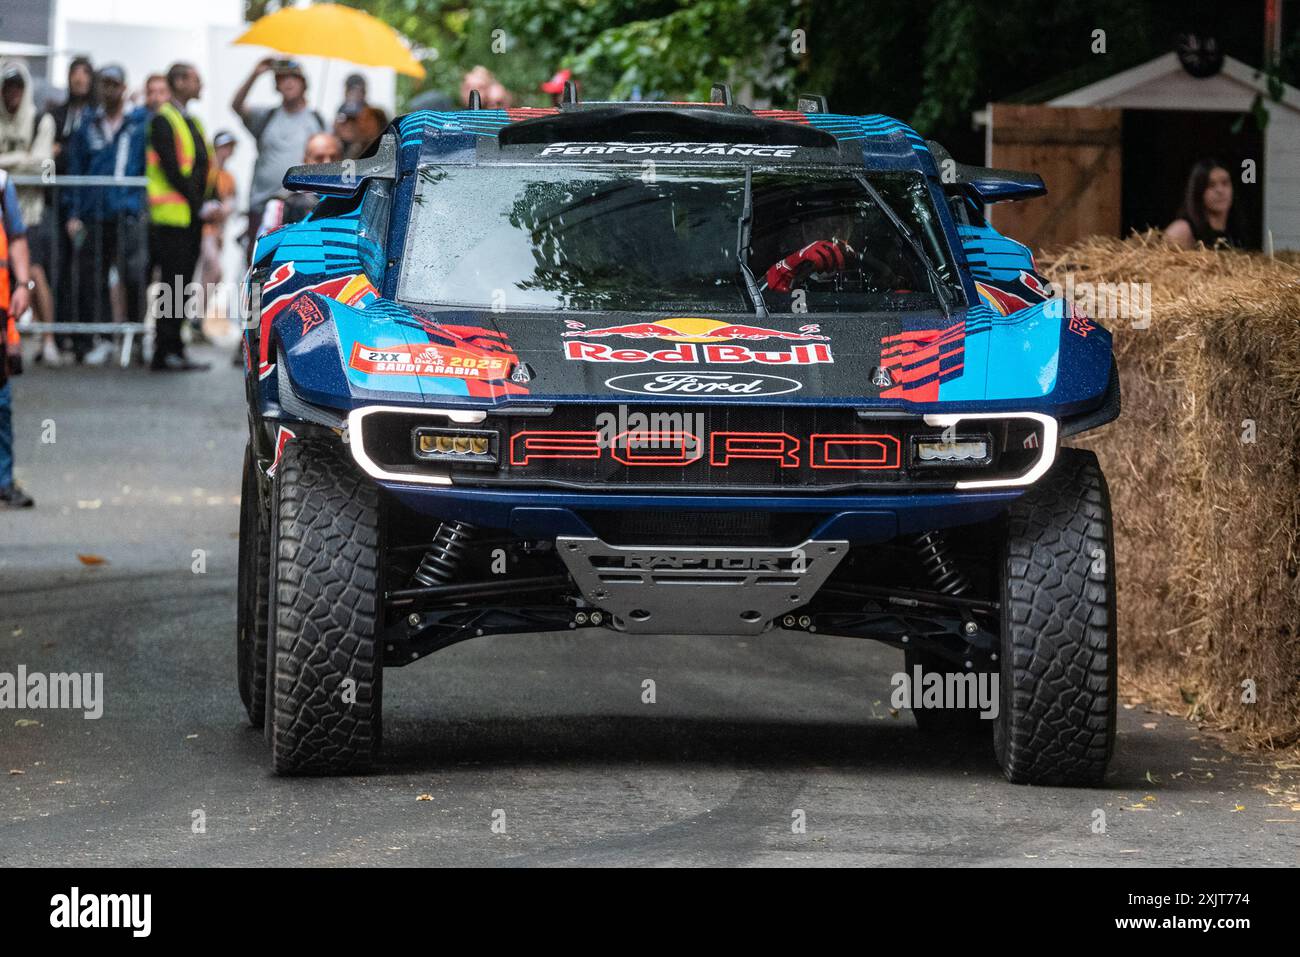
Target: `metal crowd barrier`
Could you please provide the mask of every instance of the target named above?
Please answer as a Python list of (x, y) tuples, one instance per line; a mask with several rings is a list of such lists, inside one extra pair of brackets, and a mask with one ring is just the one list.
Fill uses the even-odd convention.
[[(62, 190), (95, 187), (146, 189), (146, 177), (78, 176), (60, 175), (49, 181), (38, 175), (12, 175), (16, 187), (39, 187), (45, 190), (45, 204), (40, 224), (26, 224), (31, 238), (33, 230), (43, 230), (43, 261), (32, 260), (45, 270), (54, 304), (54, 322), (19, 322), (19, 335), (40, 336), (50, 332), (65, 343), (73, 335), (110, 336), (120, 343), (120, 365), (129, 366), (136, 336), (152, 336), (152, 326), (147, 321), (149, 265), (147, 201), (141, 203), (141, 213), (129, 221), (120, 219), (111, 224), (87, 222), (80, 245), (67, 236), (67, 219), (61, 204)], [(126, 297), (124, 312), (130, 311), (129, 285), (136, 282), (138, 315), (113, 316), (114, 299), (112, 289), (99, 290), (100, 279)], [(112, 228), (112, 263), (106, 263), (107, 230)], [(93, 302), (93, 315), (81, 314), (85, 301)], [(104, 314), (106, 302), (110, 314)]]

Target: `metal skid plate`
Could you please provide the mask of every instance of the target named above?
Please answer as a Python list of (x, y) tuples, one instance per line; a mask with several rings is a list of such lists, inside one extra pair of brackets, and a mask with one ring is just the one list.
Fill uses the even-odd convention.
[(587, 601), (613, 615), (621, 627), (630, 633), (755, 635), (767, 629), (774, 618), (809, 602), (850, 548), (846, 541), (807, 541), (793, 548), (642, 546), (613, 546), (597, 538), (559, 537), (555, 547)]

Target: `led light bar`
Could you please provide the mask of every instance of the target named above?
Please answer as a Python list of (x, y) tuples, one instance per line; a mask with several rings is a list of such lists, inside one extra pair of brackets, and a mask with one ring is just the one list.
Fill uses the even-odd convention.
[(424, 426), (417, 426), (412, 431), (412, 449), (414, 457), (423, 461), (444, 462), (450, 465), (470, 464), (493, 465), (498, 464), (496, 431)]
[(914, 436), (913, 441), (913, 461), (915, 465), (940, 467), (949, 466), (982, 466), (990, 464), (992, 460), (990, 435), (983, 434), (958, 436), (947, 439), (942, 436)]

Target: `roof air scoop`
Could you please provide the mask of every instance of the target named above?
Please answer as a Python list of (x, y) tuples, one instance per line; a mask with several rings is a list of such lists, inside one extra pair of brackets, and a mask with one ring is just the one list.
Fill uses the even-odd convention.
[(598, 142), (681, 142), (736, 143), (835, 149), (839, 143), (832, 135), (809, 125), (757, 117), (745, 111), (708, 110), (664, 104), (660, 106), (623, 105), (593, 106), (525, 120), (505, 126), (497, 136), (501, 147), (530, 144)]

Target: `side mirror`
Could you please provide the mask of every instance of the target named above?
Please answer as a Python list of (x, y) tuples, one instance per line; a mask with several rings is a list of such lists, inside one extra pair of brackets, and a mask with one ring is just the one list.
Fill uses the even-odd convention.
[[(1036, 173), (969, 165), (955, 162), (945, 148), (936, 142), (927, 140), (927, 145), (938, 167), (945, 193), (971, 196), (977, 203), (984, 204), (1028, 199), (1047, 194), (1047, 190), (1042, 178)], [(945, 177), (945, 172), (950, 172), (951, 176)]]
[(332, 196), (353, 196), (371, 178), (395, 180), (397, 175), (397, 138), (392, 132), (386, 132), (380, 138), (377, 148), (371, 156), (338, 162), (314, 165), (299, 165), (289, 168), (283, 180), (284, 187), (292, 191), (309, 192)]

